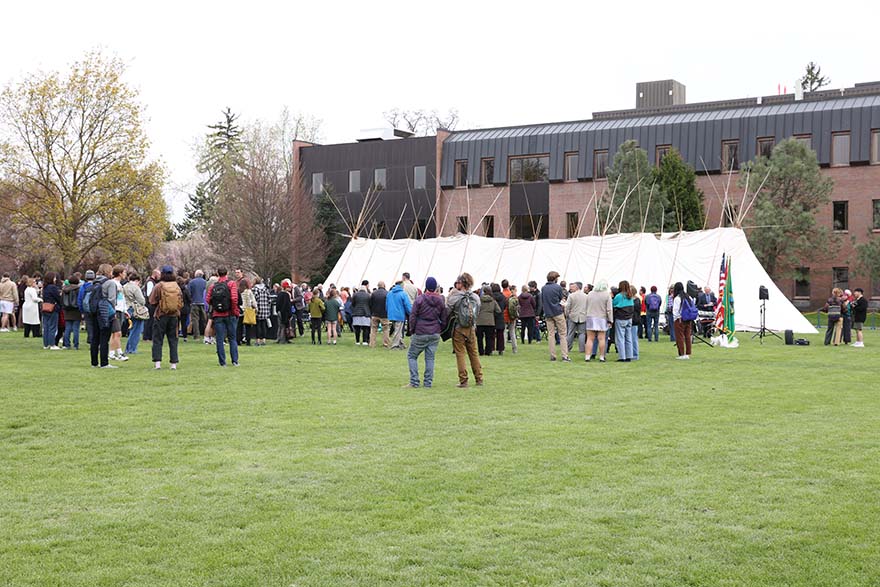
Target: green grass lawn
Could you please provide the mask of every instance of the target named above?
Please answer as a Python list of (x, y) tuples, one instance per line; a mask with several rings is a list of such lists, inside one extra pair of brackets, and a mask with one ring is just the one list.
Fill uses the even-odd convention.
[(486, 387), (458, 391), (450, 344), (441, 344), (434, 389), (406, 390), (405, 354), (354, 346), (348, 333), (338, 347), (297, 344), (243, 349), (240, 368), (218, 368), (212, 346), (182, 343), (180, 370), (152, 372), (148, 347), (117, 370), (89, 369), (88, 350), (50, 352), (16, 334), (0, 334), (5, 377), (0, 396), (0, 585), (102, 586), (589, 585), (859, 586), (880, 584), (880, 387), (877, 380), (880, 333), (870, 331), (864, 349), (824, 347), (816, 336), (811, 347), (787, 347), (774, 338), (761, 346), (743, 334), (737, 351), (696, 346), (693, 361), (676, 361), (671, 343), (644, 344), (638, 363), (549, 363), (545, 344), (522, 347), (519, 354), (484, 358)]

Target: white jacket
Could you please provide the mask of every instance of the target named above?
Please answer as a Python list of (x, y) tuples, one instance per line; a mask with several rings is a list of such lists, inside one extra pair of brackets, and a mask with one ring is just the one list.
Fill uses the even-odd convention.
[(35, 325), (40, 325), (40, 305), (42, 302), (35, 287), (27, 287), (25, 290), (24, 301), (22, 308), (22, 321), (24, 324)]

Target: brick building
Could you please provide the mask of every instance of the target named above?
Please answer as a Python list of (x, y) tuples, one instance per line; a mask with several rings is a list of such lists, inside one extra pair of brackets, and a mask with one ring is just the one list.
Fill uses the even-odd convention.
[(637, 84), (635, 109), (595, 113), (591, 120), (438, 133), (437, 137), (366, 140), (353, 144), (297, 146), (304, 177), (315, 194), (330, 186), (344, 208), (357, 213), (370, 186), (379, 186), (381, 204), (372, 216), (367, 235), (388, 238), (447, 236), (460, 232), (507, 238), (567, 238), (592, 234), (595, 219), (590, 199), (607, 188), (605, 173), (621, 143), (634, 139), (656, 163), (671, 146), (698, 172), (698, 185), (703, 191), (709, 228), (722, 223), (722, 206), (717, 194), (729, 184), (731, 198), (739, 202), (743, 192), (736, 187), (739, 165), (791, 136), (806, 142), (816, 153), (821, 168), (835, 183), (830, 203), (818, 218), (841, 236), (841, 248), (832, 259), (803, 260), (804, 280), (777, 284), (800, 308), (815, 308), (823, 302), (832, 286), (862, 287), (871, 298), (880, 302), (880, 285), (849, 274), (855, 263), (854, 244), (880, 235), (880, 83), (858, 84), (852, 88), (694, 104), (685, 103), (685, 86), (673, 80)]

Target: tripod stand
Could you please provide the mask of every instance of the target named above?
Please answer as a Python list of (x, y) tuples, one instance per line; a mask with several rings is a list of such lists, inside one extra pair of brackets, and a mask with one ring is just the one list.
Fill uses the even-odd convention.
[(766, 299), (761, 299), (760, 316), (760, 330), (752, 336), (752, 339), (758, 337), (761, 344), (763, 344), (763, 337), (772, 335), (782, 341), (783, 339), (774, 331), (766, 327)]

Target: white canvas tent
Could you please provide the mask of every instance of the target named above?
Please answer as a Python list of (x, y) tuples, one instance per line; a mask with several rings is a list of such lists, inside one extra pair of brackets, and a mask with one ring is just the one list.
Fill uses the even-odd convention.
[(691, 280), (701, 286), (708, 284), (717, 294), (720, 258), (726, 253), (732, 260), (732, 276), (737, 330), (757, 330), (760, 325), (759, 285), (767, 286), (771, 297), (767, 302), (766, 326), (773, 330), (791, 330), (797, 333), (816, 333), (815, 329), (778, 289), (754, 255), (742, 230), (733, 227), (681, 233), (665, 233), (659, 237), (649, 233), (620, 234), (563, 240), (514, 240), (466, 235), (419, 240), (352, 239), (326, 281), (339, 287), (359, 285), (364, 278), (374, 285), (381, 280), (390, 286), (406, 270), (420, 287), (427, 276), (434, 276), (443, 289), (450, 288), (462, 270), (470, 273), (477, 283), (508, 281), (519, 286), (533, 279), (542, 285), (549, 270), (559, 271), (562, 280), (594, 283), (603, 277), (612, 285), (625, 278), (638, 287), (656, 285), (662, 295), (669, 284)]

